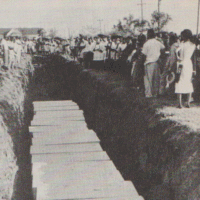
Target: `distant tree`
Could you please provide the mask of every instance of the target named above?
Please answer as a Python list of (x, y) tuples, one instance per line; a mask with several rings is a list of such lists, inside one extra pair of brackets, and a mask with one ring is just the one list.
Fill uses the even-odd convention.
[(124, 36), (128, 34), (133, 34), (133, 29), (131, 27), (131, 23), (125, 19), (127, 19), (128, 18), (124, 18), (125, 22), (126, 20), (125, 25), (124, 23), (123, 25), (121, 20), (118, 21), (118, 24), (113, 26), (113, 30), (112, 33), (115, 34), (119, 35)]
[(114, 25), (114, 29), (118, 31), (124, 31), (124, 28), (123, 28), (121, 20), (119, 20), (117, 25)]
[(49, 30), (49, 37), (54, 38), (56, 36), (57, 30), (54, 28), (53, 28)]
[(150, 22), (146, 20), (142, 20), (142, 21), (138, 19), (134, 20), (134, 32), (137, 30), (140, 32), (144, 31), (151, 27), (150, 23), (148, 23)]
[(123, 21), (126, 22), (122, 24), (122, 22), (120, 19), (117, 25), (114, 25), (114, 29), (113, 32), (117, 34), (123, 35), (124, 36), (128, 35), (132, 35), (132, 36), (136, 34), (136, 30), (139, 31), (145, 30), (150, 27), (150, 23), (146, 20), (142, 20), (142, 21), (138, 19), (134, 19), (133, 15), (129, 15), (128, 17), (124, 17)]
[(46, 31), (43, 29), (39, 29), (38, 31), (38, 35), (43, 37), (45, 35)]
[[(151, 14), (152, 18), (151, 21), (152, 25), (152, 29), (153, 27), (155, 31), (160, 31), (167, 25), (170, 20), (172, 20), (171, 16), (169, 14), (162, 12), (155, 11)], [(160, 27), (159, 25), (160, 23)]]
[(132, 30), (134, 22), (135, 21), (133, 15), (130, 14), (128, 17), (124, 17), (124, 19), (123, 19), (125, 22), (126, 23), (124, 27), (129, 30)]

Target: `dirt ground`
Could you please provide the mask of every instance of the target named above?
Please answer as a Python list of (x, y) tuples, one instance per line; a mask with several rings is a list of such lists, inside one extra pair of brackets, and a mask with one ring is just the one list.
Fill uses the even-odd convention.
[(172, 99), (170, 99), (166, 97), (163, 97), (161, 98), (149, 100), (152, 102), (152, 106), (155, 108), (156, 108), (158, 114), (163, 114), (163, 119), (168, 119), (174, 121), (175, 121), (180, 124), (186, 126), (192, 131), (196, 132), (200, 132), (200, 102), (194, 102), (196, 101), (191, 102), (191, 107), (189, 108), (184, 107), (181, 109), (177, 108), (178, 102), (175, 97)]

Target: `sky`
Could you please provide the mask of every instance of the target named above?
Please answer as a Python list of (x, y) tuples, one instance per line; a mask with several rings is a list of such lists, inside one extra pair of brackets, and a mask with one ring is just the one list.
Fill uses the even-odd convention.
[[(118, 23), (118, 19), (123, 21), (123, 18), (129, 16), (129, 13), (133, 15), (135, 19), (141, 18), (141, 1), (143, 2), (143, 15), (145, 19), (150, 21), (152, 12), (158, 8), (158, 0), (4, 0), (0, 0), (0, 28), (39, 27), (47, 29), (54, 28), (60, 36), (68, 37), (70, 35), (74, 35), (79, 33), (79, 31), (85, 27), (92, 26), (102, 30), (102, 32), (108, 32), (113, 26), (113, 25)], [(187, 28), (191, 30), (196, 35), (198, 0), (161, 0), (160, 5), (160, 11), (167, 13), (173, 18), (165, 28), (166, 31), (172, 31), (180, 34), (181, 31)]]

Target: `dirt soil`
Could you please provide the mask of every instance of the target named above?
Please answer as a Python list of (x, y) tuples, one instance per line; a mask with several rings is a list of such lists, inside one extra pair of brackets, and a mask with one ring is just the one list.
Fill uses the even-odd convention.
[(164, 118), (167, 119), (178, 122), (179, 123), (182, 125), (184, 125), (191, 129), (191, 131), (198, 132), (200, 132), (200, 103), (199, 103), (195, 102), (197, 103), (192, 103), (190, 108), (187, 108), (185, 107), (181, 109), (175, 108), (177, 107), (173, 105), (176, 103), (170, 104), (167, 106), (163, 106), (163, 108), (159, 108), (158, 107), (157, 112), (161, 114), (161, 113), (164, 114)]
[(191, 104), (191, 108), (186, 108), (180, 109), (176, 108), (177, 102), (174, 97), (163, 97), (156, 99), (146, 99), (135, 89), (131, 86), (130, 82), (122, 76), (118, 74), (105, 71), (100, 71), (88, 69), (84, 69), (77, 63), (68, 62), (62, 58), (56, 57), (50, 57), (42, 68), (38, 68), (35, 85), (36, 93), (35, 99), (71, 99), (78, 103), (80, 108), (83, 109), (86, 122), (89, 128), (94, 130), (100, 139), (103, 148), (114, 162), (116, 166), (123, 176), (125, 180), (132, 180), (140, 195), (144, 196), (146, 200), (196, 200), (200, 199), (200, 156), (199, 152), (200, 148), (199, 124), (200, 107), (198, 102)]

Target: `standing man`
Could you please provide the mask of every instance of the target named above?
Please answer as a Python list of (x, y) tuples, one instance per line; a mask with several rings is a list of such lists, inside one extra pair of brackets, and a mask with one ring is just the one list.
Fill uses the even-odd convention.
[(111, 44), (110, 57), (111, 59), (116, 60), (117, 46), (118, 48), (117, 42), (117, 38), (113, 37), (110, 39), (112, 40)]
[(104, 65), (104, 45), (99, 44), (101, 43), (100, 38), (95, 38), (96, 40), (96, 44), (94, 49), (93, 52), (94, 53), (92, 68), (95, 69), (99, 70), (103, 69)]
[(1, 46), (3, 50), (3, 54), (4, 66), (8, 67), (9, 61), (9, 54), (8, 41), (7, 43), (8, 39), (5, 34), (4, 37), (1, 42)]
[(18, 37), (17, 35), (14, 39), (14, 49), (13, 50), (15, 54), (15, 61), (20, 64), (21, 60), (22, 48), (22, 44), (19, 38)]
[(144, 73), (144, 77), (145, 93), (145, 97), (157, 97), (158, 93), (159, 95), (160, 76), (160, 67), (158, 63), (159, 58), (161, 53), (161, 51), (165, 49), (165, 46), (159, 41), (155, 39), (155, 34), (153, 29), (149, 29), (147, 33), (147, 39), (148, 39), (145, 43), (143, 47), (142, 52), (145, 56), (146, 57), (144, 65), (145, 68)]

